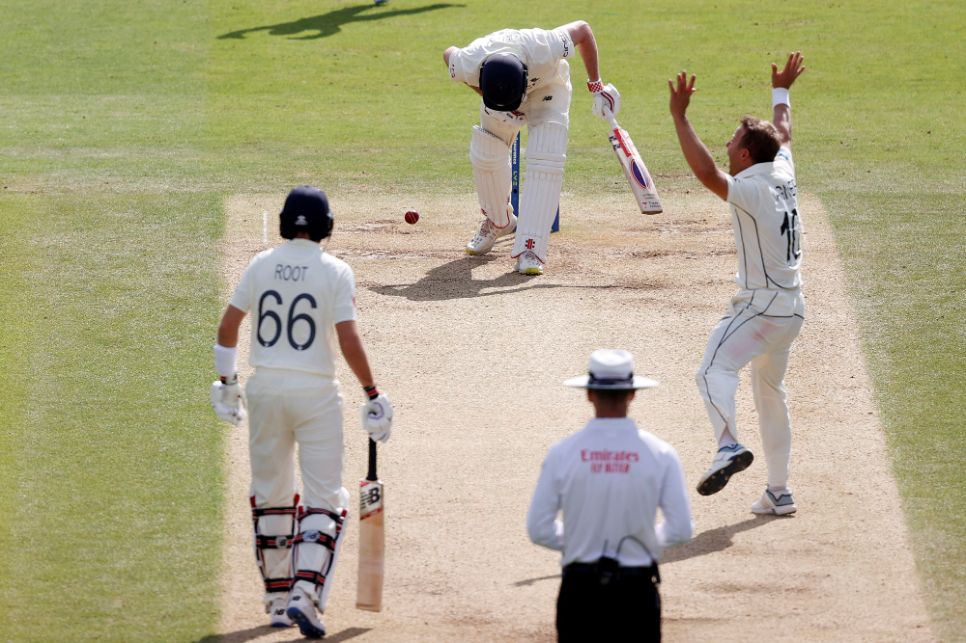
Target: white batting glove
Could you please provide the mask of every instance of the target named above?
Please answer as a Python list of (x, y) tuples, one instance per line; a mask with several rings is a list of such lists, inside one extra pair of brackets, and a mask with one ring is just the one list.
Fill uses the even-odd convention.
[(387, 395), (381, 393), (374, 398), (368, 400), (361, 406), (362, 426), (368, 432), (371, 439), (377, 442), (387, 442), (390, 438), (393, 414), (393, 408), (390, 400)]
[(614, 85), (609, 83), (605, 87), (598, 81), (595, 83), (588, 83), (588, 87), (593, 93), (593, 114), (599, 117), (606, 121), (620, 112), (621, 102), (620, 94)]
[(236, 375), (228, 383), (217, 380), (211, 385), (210, 398), (212, 407), (218, 418), (237, 426), (241, 424), (247, 417), (244, 396)]

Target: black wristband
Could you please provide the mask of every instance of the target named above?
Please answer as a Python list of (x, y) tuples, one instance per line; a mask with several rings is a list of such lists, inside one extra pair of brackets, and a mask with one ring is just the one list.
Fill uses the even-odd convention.
[(370, 400), (374, 399), (379, 396), (379, 391), (375, 385), (370, 385), (372, 386), (367, 386), (363, 387), (366, 394)]

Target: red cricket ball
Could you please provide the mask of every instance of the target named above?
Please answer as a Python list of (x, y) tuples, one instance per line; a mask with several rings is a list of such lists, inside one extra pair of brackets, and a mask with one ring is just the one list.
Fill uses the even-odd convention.
[(407, 210), (404, 216), (405, 221), (410, 224), (416, 224), (419, 219), (419, 213), (414, 210)]

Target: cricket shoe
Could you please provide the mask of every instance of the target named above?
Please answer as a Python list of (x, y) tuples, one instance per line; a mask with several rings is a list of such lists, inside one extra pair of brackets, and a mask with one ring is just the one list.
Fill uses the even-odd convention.
[(526, 275), (537, 276), (543, 274), (543, 264), (535, 254), (531, 251), (526, 251), (518, 257), (517, 270), (520, 274)]
[(274, 628), (287, 628), (293, 626), (294, 623), (287, 613), (288, 594), (276, 597), (271, 602), (266, 604), (266, 611), (270, 616), (270, 626)]
[(726, 486), (731, 476), (746, 469), (752, 464), (754, 457), (752, 453), (741, 445), (737, 444), (720, 448), (715, 456), (711, 466), (702, 477), (697, 488), (698, 493), (702, 495), (711, 495), (718, 492)]
[(511, 218), (509, 224), (503, 228), (499, 228), (488, 218), (484, 218), (479, 230), (473, 238), (466, 245), (465, 252), (470, 255), (483, 255), (489, 252), (498, 238), (512, 233), (516, 230), (517, 216), (510, 214)]
[(319, 618), (314, 603), (311, 598), (300, 589), (296, 587), (293, 591), (288, 603), (287, 614), (298, 626), (302, 635), (308, 638), (323, 638), (326, 633), (325, 626)]
[(775, 515), (787, 515), (796, 512), (797, 510), (791, 491), (787, 489), (776, 493), (767, 488), (761, 498), (752, 505), (751, 511), (756, 514)]

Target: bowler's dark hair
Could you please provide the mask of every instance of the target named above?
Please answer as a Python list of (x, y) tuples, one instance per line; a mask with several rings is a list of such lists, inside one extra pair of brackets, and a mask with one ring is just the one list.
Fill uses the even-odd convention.
[(741, 124), (745, 131), (741, 145), (749, 150), (751, 158), (754, 163), (773, 162), (781, 146), (781, 140), (777, 129), (772, 123), (750, 116), (746, 116), (741, 119)]

